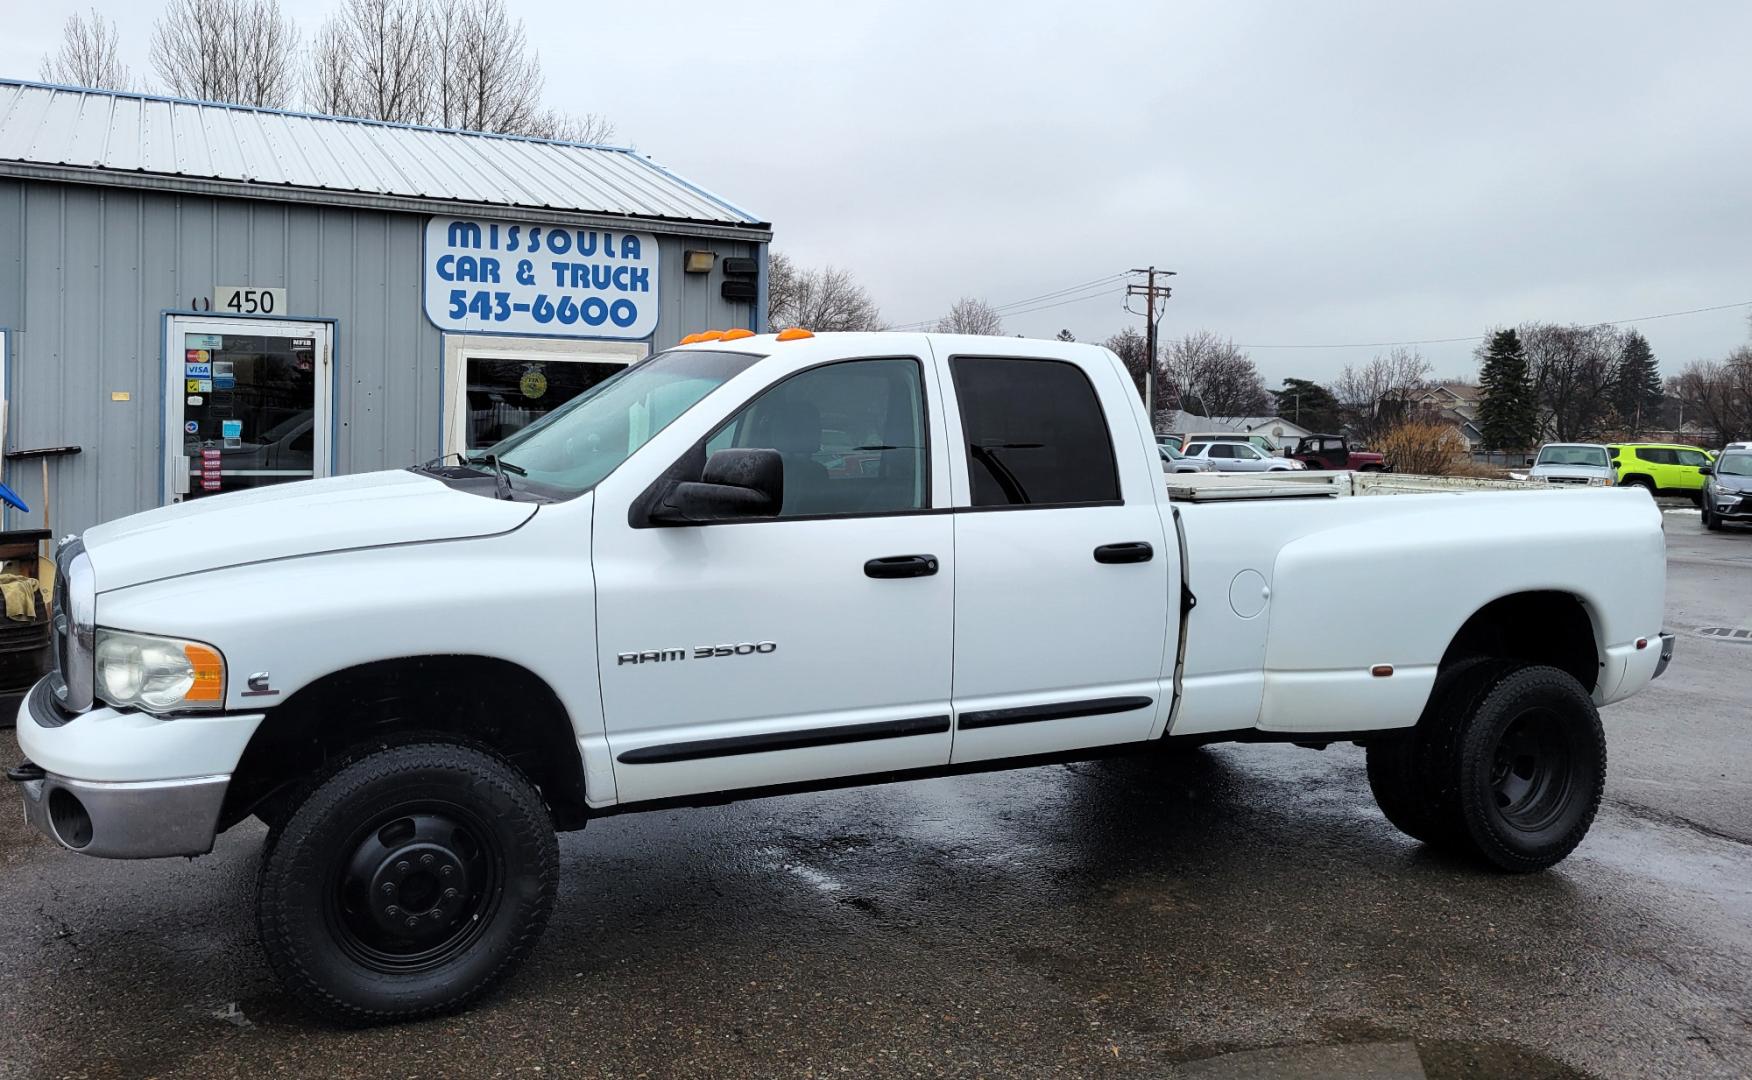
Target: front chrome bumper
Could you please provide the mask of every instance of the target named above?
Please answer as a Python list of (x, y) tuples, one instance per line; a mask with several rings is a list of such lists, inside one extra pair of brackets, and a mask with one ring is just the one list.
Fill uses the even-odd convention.
[(93, 856), (124, 859), (200, 855), (211, 851), (230, 776), (217, 776), (146, 782), (99, 782), (74, 780), (51, 774), (19, 782), (27, 822), (68, 849)]

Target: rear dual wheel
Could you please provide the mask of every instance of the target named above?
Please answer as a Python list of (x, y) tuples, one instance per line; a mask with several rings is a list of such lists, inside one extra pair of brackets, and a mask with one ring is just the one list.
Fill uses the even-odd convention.
[(1367, 751), (1370, 783), (1387, 818), (1405, 833), (1432, 845), (1469, 852), (1502, 869), (1519, 873), (1547, 868), (1565, 858), (1585, 836), (1596, 814), (1604, 784), (1606, 749), (1598, 714), (1585, 689), (1570, 675), (1554, 667), (1489, 661), (1472, 663), (1440, 680), (1424, 718), (1408, 736), (1372, 744)]

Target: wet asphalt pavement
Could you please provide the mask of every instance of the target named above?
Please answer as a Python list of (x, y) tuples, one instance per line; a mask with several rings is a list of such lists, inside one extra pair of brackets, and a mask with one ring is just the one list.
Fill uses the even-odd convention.
[(468, 1015), (396, 1028), (344, 1033), (306, 1018), (276, 989), (256, 946), (252, 902), (262, 826), (234, 828), (208, 858), (126, 864), (70, 856), (26, 830), (15, 810), (0, 815), (0, 1076), (995, 1076), (1396, 1077), (1745, 1076), (1752, 1073), (1752, 766), (1746, 728), (1752, 693), (1752, 643), (1698, 631), (1752, 625), (1752, 534), (1704, 535), (1695, 514), (1669, 513), (1669, 626), (1681, 634), (1674, 667), (1645, 694), (1606, 711), (1611, 761), (1606, 805), (1586, 843), (1553, 872), (1508, 878), (1420, 848), (1388, 827), (1368, 797), (1360, 749), (1239, 746), (614, 818), (563, 838), (561, 901), (545, 938), (518, 976)]

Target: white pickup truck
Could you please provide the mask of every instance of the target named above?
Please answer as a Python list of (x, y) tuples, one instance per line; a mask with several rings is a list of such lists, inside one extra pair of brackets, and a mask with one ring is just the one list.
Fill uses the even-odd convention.
[(354, 1024), (428, 1015), (464, 1006), (506, 975), (539, 938), (555, 899), (558, 832), (627, 812), (1225, 740), (1362, 743), (1375, 798), (1407, 834), (1519, 872), (1551, 866), (1583, 839), (1601, 796), (1606, 753), (1596, 708), (1636, 693), (1666, 666), (1661, 516), (1643, 491), (1604, 490), (1339, 497), (1311, 482), (1290, 493), (1172, 498), (1145, 415), (1121, 362), (1100, 347), (991, 337), (731, 332), (643, 360), (475, 459), (230, 494), (106, 523), (61, 546), (55, 604), (57, 667), (20, 709), (18, 780), (30, 822), (69, 849), (115, 858), (198, 855), (252, 814), (268, 825), (258, 898), (259, 933), (272, 967), (303, 1003)]

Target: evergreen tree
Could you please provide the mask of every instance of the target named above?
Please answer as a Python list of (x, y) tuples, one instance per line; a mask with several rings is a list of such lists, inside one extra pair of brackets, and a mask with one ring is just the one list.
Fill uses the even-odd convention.
[(1480, 423), (1486, 448), (1494, 450), (1515, 450), (1530, 447), (1537, 439), (1538, 408), (1533, 381), (1519, 336), (1513, 328), (1492, 333), (1484, 349), (1480, 377), (1482, 393), (1479, 407)]
[(1659, 406), (1664, 397), (1658, 364), (1645, 337), (1633, 328), (1625, 337), (1612, 388), (1612, 402), (1622, 424), (1634, 439), (1653, 420), (1657, 418)]
[(1061, 329), (1056, 336), (1057, 340), (1063, 342), (1075, 342), (1075, 338), (1071, 331), (1067, 329)]
[(1269, 391), (1275, 398), (1277, 416), (1296, 423), (1312, 432), (1321, 433), (1337, 433), (1341, 430), (1342, 418), (1339, 402), (1328, 388), (1312, 381), (1295, 378), (1285, 378), (1282, 389)]

